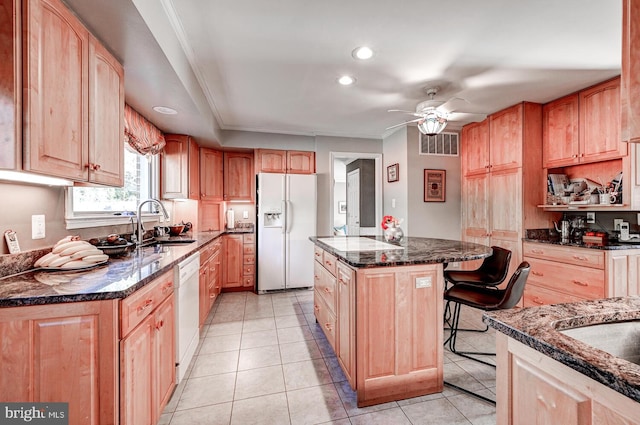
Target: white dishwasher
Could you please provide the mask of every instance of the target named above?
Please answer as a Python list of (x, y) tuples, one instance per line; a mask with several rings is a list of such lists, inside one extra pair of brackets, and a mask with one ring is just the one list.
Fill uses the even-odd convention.
[(174, 279), (176, 299), (175, 305), (176, 319), (176, 379), (177, 383), (181, 382), (193, 357), (199, 342), (199, 279), (200, 253), (196, 252), (175, 266), (175, 274)]

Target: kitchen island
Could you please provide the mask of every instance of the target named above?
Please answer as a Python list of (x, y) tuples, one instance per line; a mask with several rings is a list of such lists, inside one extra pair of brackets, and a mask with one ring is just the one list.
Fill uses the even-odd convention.
[(472, 243), (451, 240), (407, 237), (399, 243), (389, 244), (381, 237), (311, 237), (311, 241), (315, 244), (314, 283), (314, 307), (316, 319), (334, 350), (347, 379), (357, 394), (357, 404), (361, 407), (439, 392), (443, 390), (443, 264), (486, 258), (493, 251), (488, 247)]
[(638, 424), (640, 416), (640, 297), (630, 296), (484, 313), (483, 320), (496, 330), (497, 360), (497, 421), (498, 425), (535, 423), (582, 424), (592, 423), (621, 424)]

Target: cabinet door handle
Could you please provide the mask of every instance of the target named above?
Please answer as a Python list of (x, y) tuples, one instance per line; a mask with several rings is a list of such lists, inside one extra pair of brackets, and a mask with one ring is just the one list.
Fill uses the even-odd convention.
[(532, 302), (533, 302), (537, 304), (541, 305), (545, 304), (543, 302), (538, 299), (540, 298), (534, 297), (532, 298)]
[(137, 307), (137, 311), (138, 315), (142, 314), (143, 313), (154, 304), (152, 299), (147, 299), (143, 304)]
[(588, 283), (583, 282), (576, 280), (572, 280), (572, 284), (573, 283), (579, 286), (587, 287), (588, 285)]
[(319, 312), (320, 309), (318, 305), (316, 304), (314, 304), (314, 311)]
[(329, 332), (333, 332), (331, 323), (325, 323), (325, 327)]
[(164, 294), (172, 289), (173, 285), (173, 282), (170, 282), (168, 283), (162, 287), (162, 293)]
[(323, 289), (327, 294), (331, 294), (331, 292), (330, 288), (326, 287), (323, 288)]
[(544, 273), (536, 271), (532, 271), (531, 273), (536, 276), (544, 276)]
[(584, 257), (585, 256), (573, 255), (573, 258), (580, 261), (588, 261), (588, 258)]
[(536, 249), (532, 249), (531, 252), (535, 254), (544, 254), (544, 250)]
[(164, 321), (162, 320), (160, 320), (160, 321), (156, 323), (156, 330), (160, 330), (164, 325)]
[(345, 280), (340, 277), (338, 280), (339, 280), (339, 282), (346, 285), (347, 283)]

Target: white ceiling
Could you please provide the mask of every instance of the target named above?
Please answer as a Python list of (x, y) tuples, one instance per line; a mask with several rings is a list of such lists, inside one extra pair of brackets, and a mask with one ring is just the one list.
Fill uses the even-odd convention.
[[(424, 87), (440, 86), (437, 99), (445, 100), (454, 96), (468, 100), (455, 105), (461, 111), (489, 114), (523, 100), (543, 103), (614, 76), (620, 73), (621, 27), (621, 0), (527, 0), (444, 1), (422, 0), (273, 0), (66, 0), (73, 9), (125, 64), (127, 101), (165, 131), (188, 132), (208, 144), (221, 138), (220, 129), (308, 135), (325, 135), (382, 138), (387, 127), (406, 120), (406, 115), (389, 113), (388, 109), (413, 109), (427, 97)], [(374, 58), (365, 62), (352, 59), (352, 49), (366, 44), (375, 50)], [(158, 104), (177, 108), (178, 117), (164, 117), (149, 109)], [(348, 88), (335, 83), (342, 74), (352, 74), (358, 81)], [(454, 130), (469, 121), (449, 123)]]

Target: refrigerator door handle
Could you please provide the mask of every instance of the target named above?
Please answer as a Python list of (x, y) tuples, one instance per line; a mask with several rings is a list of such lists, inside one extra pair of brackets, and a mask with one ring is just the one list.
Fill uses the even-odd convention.
[(287, 206), (286, 227), (286, 233), (290, 233), (293, 220), (293, 207), (291, 201), (287, 200), (286, 202)]
[(286, 201), (282, 199), (281, 204), (281, 210), (283, 219), (282, 220), (282, 224), (281, 229), (282, 227), (281, 233), (284, 234), (286, 233), (286, 229), (288, 218), (288, 214), (286, 208)]

